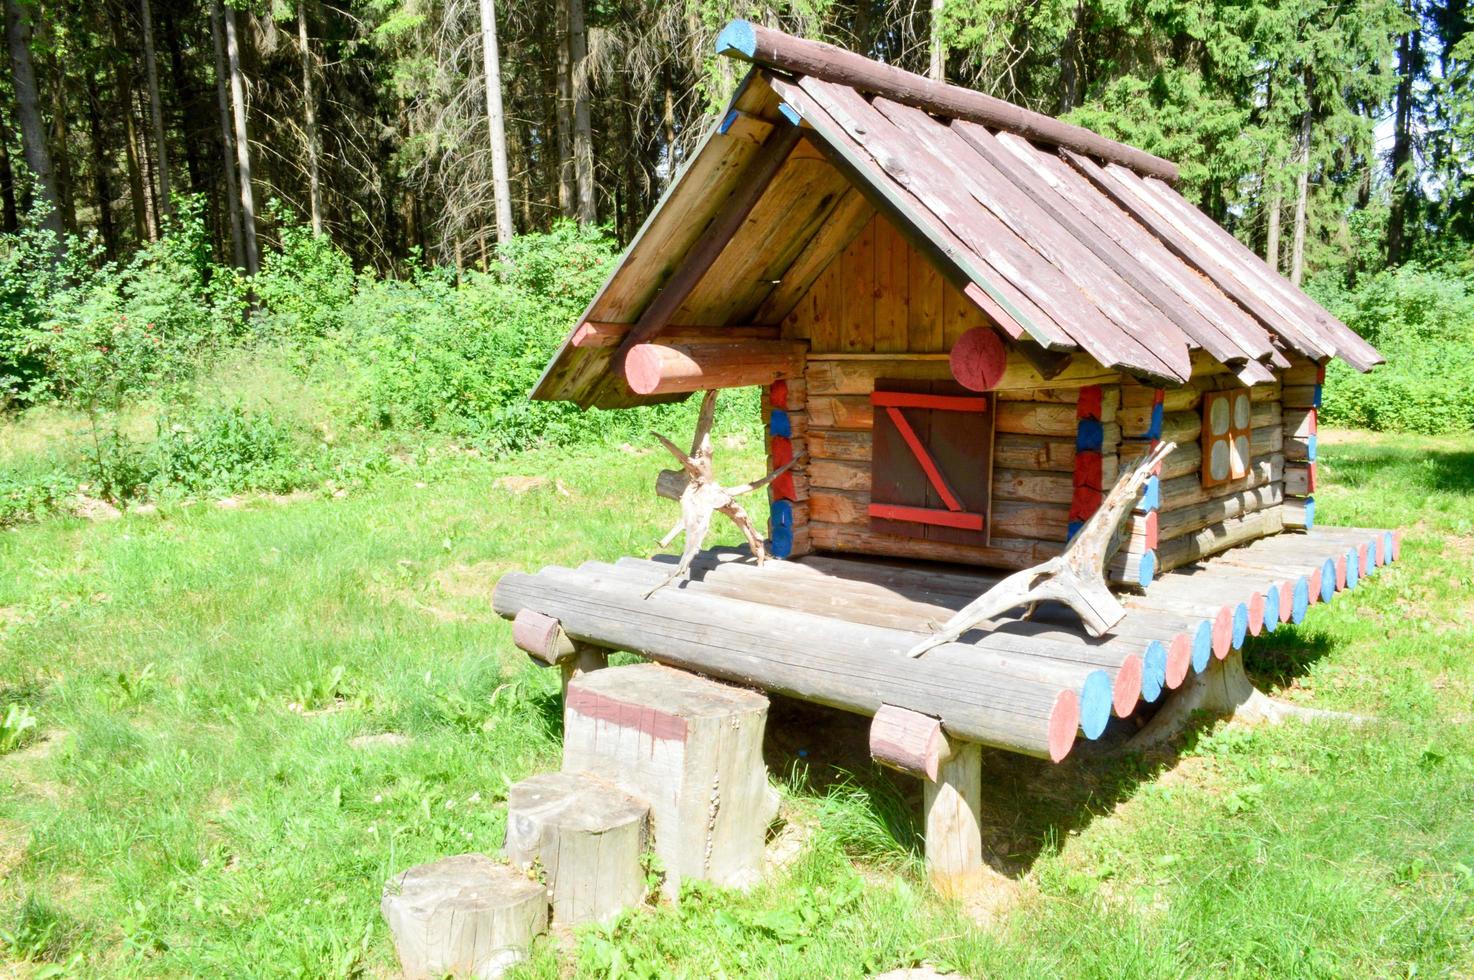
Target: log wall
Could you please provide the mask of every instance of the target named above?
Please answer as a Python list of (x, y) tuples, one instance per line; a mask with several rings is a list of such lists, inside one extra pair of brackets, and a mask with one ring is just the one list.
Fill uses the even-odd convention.
[(1191, 384), (1165, 390), (1149, 387), (1077, 355), (1047, 381), (1016, 349), (1010, 349), (1002, 379), (995, 390), (993, 469), (987, 545), (947, 544), (880, 533), (870, 527), (872, 393), (879, 379), (952, 380), (947, 351), (969, 329), (986, 325), (986, 317), (914, 251), (884, 217), (873, 213), (782, 317), (781, 337), (809, 343), (803, 379), (770, 388), (763, 404), (772, 465), (781, 465), (789, 453), (806, 455), (774, 489), (774, 552), (798, 555), (817, 550), (954, 561), (1006, 568), (1028, 567), (1057, 554), (1092, 509), (1082, 497), (1094, 478), (1094, 459), (1077, 460), (1077, 445), (1093, 453), (1098, 431), (1101, 489), (1112, 486), (1120, 470), (1163, 439), (1177, 443), (1130, 520), (1111, 576), (1117, 582), (1146, 585), (1156, 574), (1289, 526), (1308, 525), (1313, 508), (1315, 407), (1319, 400), (1319, 374), (1314, 364), (1297, 364), (1276, 381), (1252, 387), (1251, 464), (1245, 478), (1208, 489), (1202, 488), (1202, 393), (1240, 385), (1235, 375), (1206, 356), (1196, 356)]

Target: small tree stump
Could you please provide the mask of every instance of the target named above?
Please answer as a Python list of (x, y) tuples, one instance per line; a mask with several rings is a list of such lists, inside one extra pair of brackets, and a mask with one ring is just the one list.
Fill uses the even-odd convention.
[(595, 772), (650, 803), (655, 852), (665, 868), (664, 892), (674, 899), (684, 878), (696, 878), (736, 887), (753, 883), (760, 873), (766, 829), (775, 812), (775, 801), (769, 794), (762, 744), (768, 701), (761, 694), (721, 684), (658, 664), (637, 664), (598, 671), (575, 679), (569, 685), (566, 703), (563, 769), (568, 772)]
[(437, 978), (449, 975), (489, 980), (502, 976), (511, 966), (527, 959), (531, 941), (548, 927), (548, 904), (543, 886), (482, 854), (464, 854), (413, 867), (388, 882), (380, 907), (390, 929), (406, 980)]
[(536, 775), (512, 786), (508, 795), (508, 819), (504, 849), (508, 860), (525, 869), (540, 861), (551, 898), (554, 923), (565, 925), (605, 921), (623, 909), (640, 903), (646, 894), (641, 860), (646, 848), (649, 805), (588, 774), (559, 772)]

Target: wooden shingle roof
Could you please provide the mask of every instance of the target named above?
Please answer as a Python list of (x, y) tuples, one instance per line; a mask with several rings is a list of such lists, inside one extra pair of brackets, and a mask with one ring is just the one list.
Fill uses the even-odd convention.
[(1363, 371), (1382, 360), (1371, 346), (1172, 189), (1175, 166), (1136, 149), (967, 89), (937, 83), (849, 52), (738, 21), (721, 33), (718, 50), (754, 63), (723, 120), (714, 128), (650, 218), (541, 380), (533, 396), (611, 407), (650, 401), (631, 392), (620, 375), (620, 351), (681, 325), (758, 336), (753, 323), (773, 323), (774, 300), (802, 290), (804, 276), (843, 249), (856, 213), (880, 210), (1012, 341), (1055, 351), (1081, 351), (1102, 364), (1160, 384), (1186, 382), (1196, 350), (1233, 368), (1246, 384), (1268, 381), (1292, 354), (1320, 361), (1336, 355)]

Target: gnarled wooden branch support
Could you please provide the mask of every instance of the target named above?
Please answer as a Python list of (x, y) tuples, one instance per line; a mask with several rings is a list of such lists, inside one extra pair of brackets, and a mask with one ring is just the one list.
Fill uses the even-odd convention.
[(708, 390), (704, 394), (690, 454), (685, 453), (671, 441), (658, 433), (652, 433), (680, 463), (682, 471), (663, 471), (657, 481), (657, 494), (667, 497), (683, 476), (686, 481), (678, 496), (681, 507), (681, 520), (659, 541), (663, 548), (683, 532), (685, 539), (681, 560), (670, 576), (646, 594), (646, 598), (675, 581), (687, 577), (692, 561), (701, 550), (714, 513), (723, 513), (741, 530), (759, 565), (765, 560), (764, 544), (746, 511), (736, 500), (738, 496), (760, 489), (785, 472), (801, 458), (801, 454), (759, 480), (731, 487), (722, 487), (714, 478), (710, 432), (714, 419), (717, 390)]
[(1032, 607), (1040, 601), (1053, 600), (1069, 606), (1079, 614), (1086, 629), (1094, 636), (1101, 636), (1122, 619), (1126, 612), (1107, 586), (1105, 572), (1119, 543), (1119, 531), (1156, 466), (1175, 448), (1174, 442), (1162, 443), (1131, 472), (1124, 474), (1063, 554), (1030, 569), (1012, 574), (951, 617), (936, 633), (909, 649), (908, 655), (915, 658), (938, 646), (951, 642), (981, 623), (1018, 606)]

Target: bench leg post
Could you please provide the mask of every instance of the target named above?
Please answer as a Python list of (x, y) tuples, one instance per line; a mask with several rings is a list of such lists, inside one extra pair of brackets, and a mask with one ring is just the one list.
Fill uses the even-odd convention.
[(563, 692), (566, 698), (568, 686), (571, 681), (588, 673), (608, 666), (608, 651), (603, 648), (580, 644), (573, 655), (560, 663)]
[(945, 898), (961, 898), (976, 892), (988, 877), (990, 870), (984, 862), (979, 813), (981, 797), (981, 748), (976, 743), (954, 742), (950, 756), (940, 762), (935, 780), (924, 779), (925, 857), (928, 876), (934, 888)]

